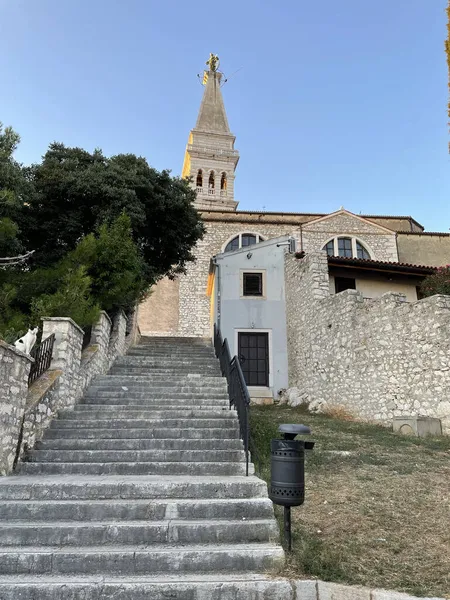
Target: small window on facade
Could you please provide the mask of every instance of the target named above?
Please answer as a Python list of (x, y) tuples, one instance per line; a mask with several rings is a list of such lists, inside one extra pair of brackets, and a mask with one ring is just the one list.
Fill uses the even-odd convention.
[(263, 273), (243, 273), (243, 296), (263, 296)]
[(343, 257), (352, 258), (352, 242), (351, 238), (338, 238), (338, 252), (340, 257)]
[(360, 242), (356, 242), (357, 258), (362, 259), (370, 259), (370, 256), (366, 249), (364, 247)]
[(226, 190), (227, 188), (227, 179), (226, 174), (224, 171), (221, 175), (221, 190)]
[(202, 188), (203, 186), (203, 173), (201, 169), (199, 169), (197, 174), (196, 185), (198, 187)]
[(209, 176), (209, 189), (214, 189), (215, 185), (215, 176), (214, 171), (212, 171)]
[(348, 289), (356, 289), (356, 283), (355, 279), (351, 278), (339, 277), (335, 277), (335, 293), (337, 294), (344, 291)]
[(328, 256), (334, 256), (334, 240), (329, 241), (324, 248), (326, 251)]

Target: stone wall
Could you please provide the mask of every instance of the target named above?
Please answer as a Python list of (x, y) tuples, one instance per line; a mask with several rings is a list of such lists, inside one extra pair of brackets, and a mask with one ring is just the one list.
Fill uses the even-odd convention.
[(289, 365), (289, 385), (296, 388), (297, 400), (316, 407), (322, 403), (332, 406), (342, 406), (354, 416), (388, 423), (395, 416), (421, 415), (440, 418), (445, 431), (450, 432), (450, 296), (436, 296), (411, 303), (402, 294), (388, 293), (375, 300), (364, 300), (360, 292), (349, 290), (330, 297), (327, 260), (324, 252), (310, 254), (300, 261), (290, 254), (285, 257), (287, 330)]
[(136, 317), (132, 315), (133, 325), (126, 336), (127, 319), (123, 313), (118, 313), (113, 324), (105, 312), (102, 312), (98, 321), (92, 329), (90, 345), (82, 352), (83, 332), (72, 319), (56, 317), (43, 319), (43, 339), (55, 333), (55, 341), (52, 361), (49, 369), (28, 388), (28, 374), (32, 360), (15, 349), (0, 342), (0, 418), (0, 474), (4, 475), (11, 472), (16, 458), (20, 457), (40, 439), (52, 420), (60, 410), (73, 408), (95, 376), (107, 372), (117, 356), (124, 354), (127, 348), (138, 340), (139, 336)]
[(0, 476), (11, 471), (14, 463), (21, 426), (28, 388), (28, 377), (33, 359), (0, 340)]
[(380, 226), (371, 223), (357, 216), (344, 212), (340, 212), (302, 226), (302, 249), (307, 253), (320, 251), (329, 240), (337, 236), (354, 237), (363, 243), (369, 252), (372, 259), (384, 261), (398, 261), (398, 256), (396, 240), (396, 234)]

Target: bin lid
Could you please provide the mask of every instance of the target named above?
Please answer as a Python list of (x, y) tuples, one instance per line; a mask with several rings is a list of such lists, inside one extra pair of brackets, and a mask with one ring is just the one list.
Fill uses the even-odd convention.
[(312, 433), (309, 427), (302, 424), (281, 424), (279, 427), (279, 432), (287, 434), (296, 435), (308, 435)]

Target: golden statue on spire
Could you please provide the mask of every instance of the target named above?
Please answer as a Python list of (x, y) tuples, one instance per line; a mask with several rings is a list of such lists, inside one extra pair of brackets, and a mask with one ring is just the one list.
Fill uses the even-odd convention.
[(211, 72), (217, 72), (218, 67), (220, 62), (219, 59), (218, 55), (216, 55), (212, 53), (211, 52), (209, 58), (206, 62), (206, 65), (208, 65)]

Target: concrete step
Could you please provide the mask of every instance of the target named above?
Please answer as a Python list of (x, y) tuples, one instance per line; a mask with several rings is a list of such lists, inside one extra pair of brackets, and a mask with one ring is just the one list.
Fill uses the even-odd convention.
[(111, 428), (126, 429), (146, 429), (150, 432), (153, 428), (178, 428), (182, 429), (193, 428), (197, 429), (204, 428), (238, 428), (238, 422), (236, 418), (225, 416), (230, 413), (226, 413), (222, 418), (196, 418), (184, 419), (180, 418), (152, 419), (98, 419), (94, 420), (84, 419), (58, 419), (51, 422), (50, 429), (75, 429), (84, 428), (107, 429)]
[(89, 575), (91, 576), (46, 575), (38, 576), (34, 575), (6, 576), (0, 577), (0, 599), (5, 600), (167, 600), (292, 600), (298, 597), (288, 580), (275, 578), (253, 573), (235, 573), (207, 574), (193, 572), (189, 574), (138, 575), (122, 576)]
[(91, 411), (87, 406), (85, 411), (81, 408), (71, 411), (61, 411), (59, 418), (66, 420), (74, 420), (78, 421), (83, 420), (120, 419), (162, 419), (181, 418), (185, 419), (190, 418), (229, 418), (238, 416), (235, 410), (230, 410), (227, 406), (215, 408), (209, 410), (201, 407), (192, 409), (187, 406), (182, 409), (179, 408), (171, 409), (156, 410), (151, 407), (144, 405), (137, 409), (134, 409), (126, 406), (118, 408), (116, 405), (97, 407)]
[(28, 462), (76, 463), (106, 463), (157, 462), (240, 462), (245, 460), (244, 450), (187, 450), (183, 449), (169, 450), (158, 449), (142, 450), (59, 450), (34, 450), (30, 453)]
[[(176, 519), (156, 521), (110, 521), (79, 523), (53, 520), (45, 523), (10, 522), (6, 524), (0, 522), (0, 546), (15, 548), (19, 546), (107, 546), (113, 549), (118, 544), (123, 545), (146, 546), (150, 544), (231, 544), (276, 542), (279, 534), (279, 530), (274, 518), (270, 519), (234, 520), (209, 520), (205, 519), (189, 520)], [(175, 545), (174, 552), (178, 549)]]
[(113, 428), (109, 427), (101, 428), (75, 428), (66, 427), (58, 429), (57, 427), (47, 429), (44, 435), (44, 440), (67, 438), (90, 439), (168, 439), (190, 440), (193, 439), (197, 440), (224, 439), (239, 438), (239, 429), (236, 423), (230, 427), (200, 428), (174, 428), (170, 429), (161, 426), (150, 429), (148, 427), (142, 428)]
[(136, 520), (147, 521), (178, 519), (208, 519), (231, 520), (273, 519), (273, 506), (269, 498), (219, 499), (212, 498), (204, 499), (172, 499), (137, 499), (82, 500), (38, 501), (24, 500), (0, 501), (0, 522), (6, 521), (9, 525), (14, 520), (21, 520), (29, 522), (51, 521), (96, 521), (121, 520), (132, 521)]
[[(119, 462), (81, 463), (71, 462), (67, 463), (45, 462), (25, 462), (21, 464), (20, 473), (36, 476), (41, 475), (130, 475), (180, 475), (203, 476), (207, 475), (216, 476), (234, 476), (245, 475), (246, 467), (245, 462), (203, 462)], [(249, 466), (249, 472), (254, 473), (253, 465)]]
[(8, 548), (0, 547), (0, 574), (41, 574), (112, 574), (116, 575), (170, 573), (192, 573), (251, 572), (277, 568), (283, 564), (284, 554), (282, 548), (274, 544), (217, 544), (209, 544), (182, 546), (174, 548), (171, 544), (138, 549), (118, 545), (113, 548), (95, 547), (35, 547), (24, 546), (15, 552)]
[(45, 439), (37, 443), (35, 448), (39, 450), (123, 450), (131, 450), (135, 451), (156, 449), (163, 450), (189, 450), (204, 451), (208, 452), (212, 450), (242, 450), (242, 443), (240, 439), (131, 439), (96, 439), (69, 438), (65, 437), (58, 439)]
[(267, 498), (267, 486), (263, 480), (253, 476), (201, 476), (193, 478), (189, 476), (153, 476), (149, 475), (135, 476), (114, 476), (103, 478), (86, 475), (74, 477), (60, 475), (36, 477), (25, 476), (18, 474), (10, 477), (0, 477), (0, 500), (32, 500), (43, 501), (70, 500), (83, 501), (117, 499), (123, 500), (146, 499), (166, 499), (170, 498), (183, 499), (220, 499)]

